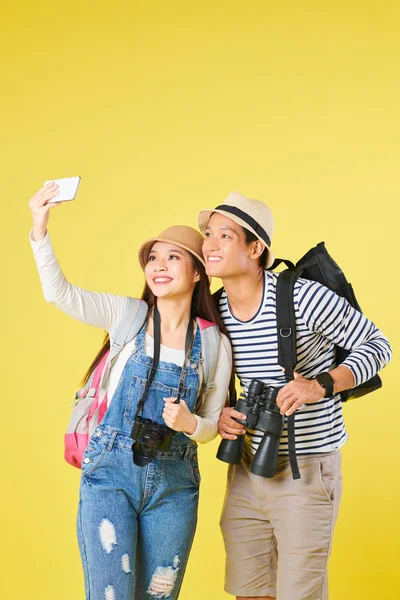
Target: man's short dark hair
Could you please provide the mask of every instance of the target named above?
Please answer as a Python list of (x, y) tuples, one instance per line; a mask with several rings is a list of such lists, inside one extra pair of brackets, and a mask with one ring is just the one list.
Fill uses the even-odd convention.
[[(253, 242), (258, 241), (259, 241), (259, 238), (243, 226), (242, 229), (245, 234), (245, 240), (247, 245), (248, 245)], [(267, 268), (266, 267), (268, 255), (268, 250), (265, 246), (263, 253), (260, 255), (259, 260), (259, 266), (263, 269)]]

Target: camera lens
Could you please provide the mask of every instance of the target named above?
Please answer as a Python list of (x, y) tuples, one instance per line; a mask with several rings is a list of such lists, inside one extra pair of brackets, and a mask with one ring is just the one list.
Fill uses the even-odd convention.
[(148, 431), (136, 440), (132, 446), (134, 463), (138, 466), (145, 466), (156, 457), (162, 439), (157, 430), (153, 429)]
[(133, 456), (133, 460), (136, 465), (141, 467), (145, 466), (156, 457), (159, 450), (164, 452), (168, 451), (175, 432), (166, 426), (145, 418), (138, 416), (135, 420), (131, 433), (131, 437), (134, 441), (132, 446)]

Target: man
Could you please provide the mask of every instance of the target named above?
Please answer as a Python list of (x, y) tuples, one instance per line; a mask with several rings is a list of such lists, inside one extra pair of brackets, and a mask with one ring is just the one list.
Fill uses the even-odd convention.
[[(277, 275), (267, 270), (274, 261), (271, 245), (273, 219), (269, 208), (261, 202), (232, 192), (223, 204), (212, 210), (202, 210), (199, 215), (199, 228), (205, 236), (203, 248), (208, 275), (221, 278), (224, 288), (219, 303), (219, 311), (231, 338), (234, 352), (235, 371), (246, 393), (251, 379), (260, 379), (270, 386), (280, 388), (277, 403), (282, 414), (288, 416), (296, 412), (295, 439), (301, 479), (293, 480), (288, 455), (288, 437), (286, 424), (281, 438), (276, 475), (270, 480), (250, 473), (249, 466), (262, 437), (262, 432), (246, 430), (233, 419), (245, 419), (244, 415), (227, 406), (219, 420), (219, 432), (224, 439), (232, 439), (245, 434), (245, 448), (240, 465), (229, 467), (227, 492), (221, 522), (227, 557), (225, 590), (240, 600), (255, 598), (263, 600), (324, 600), (328, 599), (327, 566), (341, 495), (341, 464), (340, 449), (347, 439), (339, 393), (368, 380), (391, 359), (391, 351), (388, 341), (372, 322), (355, 310), (342, 298), (318, 283), (302, 279), (296, 282), (294, 292), (298, 361), (294, 380), (288, 383), (278, 361), (276, 313), (276, 293)], [(335, 344), (352, 351), (340, 366), (335, 365)]]

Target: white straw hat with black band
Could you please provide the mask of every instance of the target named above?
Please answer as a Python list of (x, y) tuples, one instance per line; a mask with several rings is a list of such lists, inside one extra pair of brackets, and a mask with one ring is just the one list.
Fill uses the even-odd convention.
[(232, 192), (222, 204), (213, 209), (204, 209), (200, 211), (198, 218), (198, 223), (200, 231), (204, 234), (211, 216), (215, 212), (223, 215), (231, 219), (241, 226), (253, 233), (263, 244), (269, 250), (268, 254), (266, 268), (270, 268), (276, 258), (271, 250), (271, 242), (274, 226), (273, 216), (268, 206), (259, 200), (248, 198), (236, 192)]

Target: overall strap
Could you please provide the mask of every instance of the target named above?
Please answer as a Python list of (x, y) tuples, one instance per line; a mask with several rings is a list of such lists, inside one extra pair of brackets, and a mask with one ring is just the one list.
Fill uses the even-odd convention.
[(154, 320), (154, 347), (153, 358), (150, 371), (142, 397), (140, 398), (135, 416), (135, 421), (142, 408), (145, 400), (148, 394), (149, 389), (154, 378), (158, 367), (159, 362), (161, 342), (160, 343), (161, 336), (160, 315), (158, 310), (155, 305), (153, 318)]
[[(156, 304), (155, 306), (153, 315), (154, 325), (154, 347), (153, 358), (150, 371), (143, 394), (139, 401), (135, 415), (135, 421), (140, 413), (146, 400), (152, 383), (156, 374), (159, 363), (161, 344), (161, 323), (160, 314)], [(174, 403), (176, 404), (180, 403), (180, 398), (183, 390), (186, 373), (186, 366), (187, 360), (190, 354), (193, 343), (193, 332), (194, 328), (192, 319), (190, 319), (188, 325), (185, 342), (185, 358), (181, 373), (178, 389), (178, 394)]]

